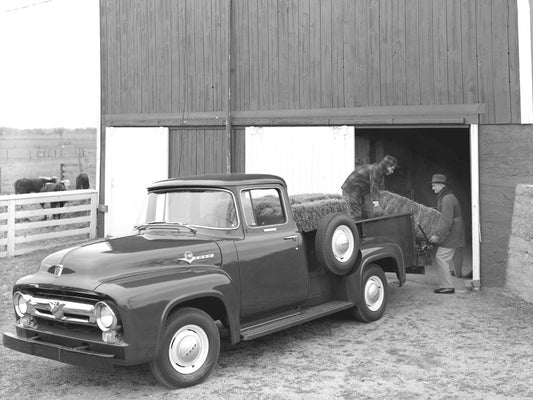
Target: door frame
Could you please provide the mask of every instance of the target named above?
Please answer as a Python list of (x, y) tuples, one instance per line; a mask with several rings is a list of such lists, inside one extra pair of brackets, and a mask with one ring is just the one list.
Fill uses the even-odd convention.
[(478, 290), (481, 288), (480, 272), (480, 244), (482, 239), (481, 235), (480, 212), (480, 203), (479, 194), (480, 190), (479, 169), (479, 132), (477, 124), (471, 124), (469, 128), (470, 134), (470, 150), (471, 192), (471, 207), (472, 229), (472, 290)]

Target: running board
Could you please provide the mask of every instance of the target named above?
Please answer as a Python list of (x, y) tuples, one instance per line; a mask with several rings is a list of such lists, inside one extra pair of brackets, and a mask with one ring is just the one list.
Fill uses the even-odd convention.
[(242, 340), (247, 341), (291, 327), (331, 314), (340, 311), (348, 309), (353, 307), (353, 303), (342, 301), (332, 301), (303, 310), (291, 315), (241, 329), (240, 333)]

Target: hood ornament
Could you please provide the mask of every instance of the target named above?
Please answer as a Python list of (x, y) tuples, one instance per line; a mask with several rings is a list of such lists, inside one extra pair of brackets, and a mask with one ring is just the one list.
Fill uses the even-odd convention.
[(54, 277), (58, 277), (61, 276), (64, 268), (64, 266), (60, 264), (54, 266)]
[(50, 300), (49, 303), (49, 307), (50, 311), (58, 321), (64, 319), (64, 313), (63, 309), (65, 306), (65, 304), (60, 302), (61, 301)]
[(183, 258), (179, 258), (178, 261), (183, 261), (192, 264), (193, 261), (211, 258), (214, 258), (214, 253), (196, 256), (190, 251), (186, 251)]

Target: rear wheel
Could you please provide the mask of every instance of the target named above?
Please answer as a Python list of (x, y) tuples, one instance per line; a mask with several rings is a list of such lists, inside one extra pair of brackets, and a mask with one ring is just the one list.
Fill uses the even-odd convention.
[(388, 286), (385, 274), (381, 268), (375, 264), (369, 264), (362, 273), (361, 290), (362, 304), (353, 308), (353, 314), (357, 321), (368, 323), (379, 319), (383, 316), (386, 306), (388, 298)]
[(200, 383), (208, 376), (216, 364), (220, 350), (220, 339), (218, 329), (210, 316), (202, 310), (191, 308), (183, 308), (169, 318), (163, 333), (162, 342), (155, 360), (150, 362), (151, 371), (158, 381), (167, 387), (176, 388), (186, 387)]

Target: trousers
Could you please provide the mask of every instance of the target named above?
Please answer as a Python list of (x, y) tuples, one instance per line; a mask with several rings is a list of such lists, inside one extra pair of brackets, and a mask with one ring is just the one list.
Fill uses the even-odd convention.
[(455, 274), (458, 277), (462, 277), (462, 268), (464, 256), (464, 247), (458, 247), (460, 248), (456, 248), (456, 251), (453, 258), (453, 263)]
[(453, 248), (438, 247), (435, 257), (436, 262), (440, 288), (454, 288), (454, 287), (450, 271), (454, 269), (454, 255), (457, 249)]
[(363, 194), (359, 192), (352, 193), (348, 192), (343, 189), (342, 194), (347, 199), (349, 206), (350, 210), (350, 214), (355, 220), (359, 220), (369, 218), (370, 216), (367, 210), (370, 206), (369, 205), (369, 196)]

